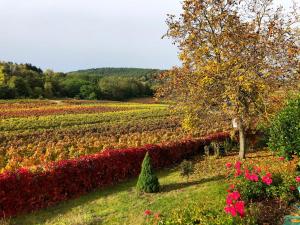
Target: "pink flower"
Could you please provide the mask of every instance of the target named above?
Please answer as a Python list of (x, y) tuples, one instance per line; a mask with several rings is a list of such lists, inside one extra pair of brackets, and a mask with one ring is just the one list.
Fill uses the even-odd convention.
[(231, 214), (234, 217), (238, 215), (240, 215), (240, 217), (243, 217), (245, 214), (245, 205), (244, 201), (239, 201), (240, 197), (240, 193), (237, 191), (233, 191), (233, 192), (228, 194), (226, 200), (226, 205), (224, 209), (227, 214)]
[(237, 214), (237, 212), (234, 206), (232, 205), (227, 205), (224, 209), (227, 214), (231, 214), (234, 218)]
[(231, 194), (232, 199), (237, 200), (240, 198), (240, 193), (237, 191), (233, 191)]
[(258, 182), (258, 175), (254, 174), (255, 173), (251, 174), (247, 173), (245, 174), (245, 178), (249, 180), (249, 181)]
[(226, 163), (226, 166), (228, 169), (232, 167), (232, 163), (228, 163), (230, 162)]
[(245, 213), (245, 205), (244, 201), (237, 201), (235, 204), (235, 208), (238, 214), (242, 217), (244, 217)]
[(240, 176), (241, 174), (242, 176), (242, 171), (239, 169), (237, 169), (234, 175), (236, 177)]
[(226, 204), (229, 205), (233, 204), (233, 199), (229, 196), (227, 196), (226, 200)]
[(251, 177), (251, 181), (258, 182), (258, 175), (254, 174), (252, 174)]
[(144, 215), (147, 216), (148, 216), (152, 214), (151, 210), (145, 210)]
[(228, 194), (226, 200), (226, 204), (233, 204), (233, 202), (238, 200), (240, 197), (240, 193), (237, 191), (233, 191), (233, 192)]
[(300, 182), (300, 176), (297, 176), (296, 178), (296, 182)]
[(239, 161), (237, 161), (235, 165), (235, 168), (238, 170), (242, 169), (241, 168), (242, 163)]
[(266, 184), (266, 185), (270, 185), (272, 182), (272, 178), (271, 180), (270, 176), (266, 176), (268, 175), (262, 177), (262, 182)]

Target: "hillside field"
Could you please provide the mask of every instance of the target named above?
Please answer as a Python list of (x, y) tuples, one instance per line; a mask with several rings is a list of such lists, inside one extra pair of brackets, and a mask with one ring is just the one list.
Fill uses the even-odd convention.
[(7, 170), (14, 170), (21, 167), (32, 167), (49, 162), (65, 159), (74, 158), (85, 155), (100, 152), (107, 149), (111, 149), (132, 147), (136, 147), (148, 144), (154, 144), (182, 139), (186, 136), (180, 128), (180, 123), (178, 117), (171, 114), (167, 105), (161, 104), (126, 103), (120, 102), (77, 100), (12, 100), (10, 101), (0, 101), (0, 171)]
[[(290, 205), (275, 201), (283, 196), (296, 196), (295, 189), (290, 189), (296, 186), (295, 174), (298, 157), (291, 161), (282, 160), (263, 147), (256, 147), (247, 153), (247, 160), (242, 162), (238, 160), (237, 145), (230, 137), (228, 132), (218, 132), (202, 137), (189, 134), (183, 130), (179, 113), (171, 110), (168, 104), (156, 103), (149, 98), (144, 100), (138, 99), (127, 102), (63, 99), (59, 100), (0, 100), (0, 218), (0, 225), (62, 224), (67, 225), (136, 224), (147, 225), (151, 224), (174, 225), (187, 224), (191, 221), (207, 225), (216, 224), (231, 225), (235, 224), (244, 225), (264, 224), (271, 221), (271, 224), (282, 224), (285, 215), (291, 214), (294, 210)], [(277, 176), (282, 176), (285, 183), (280, 190), (275, 185), (271, 192), (276, 198), (267, 201), (255, 202), (246, 211), (247, 217), (237, 221), (224, 212), (229, 183), (234, 181), (235, 177), (228, 176), (232, 164), (238, 165), (245, 164), (245, 178), (249, 168), (260, 168), (259, 170), (268, 172), (257, 172), (261, 177), (257, 184), (262, 185), (264, 190), (269, 187), (264, 183), (266, 179), (263, 174), (274, 174), (274, 183)], [(141, 193), (136, 190), (137, 177), (140, 171), (142, 161), (147, 151), (151, 155), (153, 167), (161, 185), (159, 193)], [(194, 169), (190, 179), (183, 178), (181, 163), (186, 158), (193, 164)], [(242, 172), (237, 179), (245, 179)]]

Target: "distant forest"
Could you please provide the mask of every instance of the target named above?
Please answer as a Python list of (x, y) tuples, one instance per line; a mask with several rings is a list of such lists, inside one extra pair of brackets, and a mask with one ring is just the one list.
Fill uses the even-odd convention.
[(0, 62), (0, 99), (29, 98), (70, 98), (87, 99), (120, 100), (124, 100), (132, 98), (153, 96), (154, 91), (157, 87), (158, 83), (155, 78), (162, 71), (154, 69), (124, 68), (101, 68), (75, 71), (68, 73), (55, 72), (51, 70), (44, 71), (37, 67), (30, 64), (18, 64), (10, 62)]

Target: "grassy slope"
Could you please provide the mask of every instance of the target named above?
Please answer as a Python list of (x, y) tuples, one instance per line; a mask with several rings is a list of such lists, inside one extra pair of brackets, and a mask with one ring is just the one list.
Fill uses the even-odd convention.
[[(227, 171), (224, 165), (227, 162), (233, 162), (238, 159), (236, 152), (232, 155), (217, 159), (210, 157), (204, 160), (195, 159), (195, 173), (187, 183), (185, 179), (180, 177), (178, 168), (170, 169), (166, 169), (158, 173), (159, 179), (162, 186), (162, 192), (155, 194), (148, 194), (138, 195), (135, 190), (136, 178), (110, 188), (99, 190), (76, 199), (60, 204), (56, 206), (33, 213), (15, 218), (8, 222), (2, 224), (35, 225), (49, 224), (80, 225), (96, 225), (100, 224), (111, 225), (119, 224), (138, 225), (143, 223), (144, 219), (144, 210), (149, 209), (155, 212), (159, 212), (163, 215), (168, 215), (174, 213), (174, 209), (183, 209), (190, 205), (196, 205), (211, 223), (208, 224), (214, 224), (216, 218), (220, 221), (227, 222), (229, 217), (225, 214), (223, 209), (225, 204), (226, 189), (227, 185), (224, 177)], [(277, 169), (280, 162), (268, 151), (262, 151), (247, 154), (247, 162), (262, 166), (260, 168)], [(290, 164), (286, 163), (281, 165), (287, 166)], [(271, 165), (270, 162), (278, 162)]]
[(200, 179), (195, 176), (187, 182), (180, 177), (177, 169), (160, 171), (159, 176), (160, 182), (163, 188), (162, 192), (157, 194), (150, 194), (138, 195), (135, 190), (136, 179), (124, 183), (104, 190), (100, 190), (77, 199), (66, 202), (54, 207), (31, 214), (16, 218), (11, 221), (12, 224), (22, 224), (26, 225), (41, 224), (75, 224), (79, 225), (106, 224), (142, 224), (144, 219), (143, 213), (147, 209), (164, 214), (168, 213), (174, 208), (186, 205), (193, 202), (198, 202), (204, 206), (209, 206), (207, 210), (218, 211), (223, 211), (225, 188), (225, 184), (223, 176), (214, 176)]

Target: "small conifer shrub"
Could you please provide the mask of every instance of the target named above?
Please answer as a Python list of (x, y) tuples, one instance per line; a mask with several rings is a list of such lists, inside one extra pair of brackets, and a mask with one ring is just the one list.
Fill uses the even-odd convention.
[(149, 152), (147, 152), (143, 161), (140, 175), (139, 176), (136, 188), (139, 191), (147, 193), (154, 193), (159, 192), (160, 187), (158, 179), (154, 172), (152, 168), (151, 161), (151, 159), (148, 153)]

